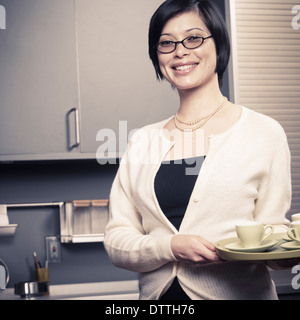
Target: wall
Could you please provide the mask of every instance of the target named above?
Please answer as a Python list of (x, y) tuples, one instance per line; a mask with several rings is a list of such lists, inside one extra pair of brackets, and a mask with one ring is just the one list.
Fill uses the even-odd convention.
[[(86, 160), (74, 161), (53, 161), (0, 163), (0, 203), (21, 203), (63, 201), (85, 199), (95, 199), (108, 198), (111, 185), (118, 167), (117, 165), (100, 165), (94, 160)], [(59, 235), (59, 214), (57, 208), (47, 207), (45, 208), (8, 208), (8, 215), (11, 223), (15, 223), (19, 225), (14, 237), (0, 238), (0, 256), (8, 265), (11, 276), (9, 287), (13, 287), (15, 282), (35, 280), (34, 262), (32, 254), (35, 250), (42, 265), (45, 260), (45, 236)], [(114, 267), (110, 261), (101, 243), (84, 244), (62, 244), (62, 262), (49, 265), (51, 284), (59, 284), (138, 279), (138, 274)], [(229, 82), (227, 72), (224, 77), (223, 93), (229, 98)], [(224, 0), (216, 1), (224, 14)]]
[[(23, 162), (0, 165), (0, 203), (21, 203), (63, 201), (75, 199), (97, 199), (108, 198), (110, 187), (117, 169), (117, 165), (101, 165), (91, 160), (81, 161), (33, 162)], [(11, 275), (10, 288), (15, 282), (35, 280), (35, 272), (32, 251), (36, 251), (40, 262), (44, 265), (45, 257), (45, 237), (51, 235), (59, 235), (60, 230), (59, 221), (59, 213), (56, 207), (8, 208), (9, 223), (15, 223), (19, 225), (14, 237), (6, 237), (0, 238), (0, 256), (8, 265)], [(63, 262), (49, 265), (51, 284), (74, 283), (136, 279), (137, 274), (114, 267), (111, 263), (101, 243), (92, 243), (88, 244), (61, 244)]]

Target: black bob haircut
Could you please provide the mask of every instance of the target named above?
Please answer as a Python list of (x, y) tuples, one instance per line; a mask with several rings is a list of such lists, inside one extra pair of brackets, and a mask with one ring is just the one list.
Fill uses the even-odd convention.
[(163, 80), (163, 76), (160, 69), (157, 54), (156, 46), (158, 42), (165, 24), (172, 18), (180, 14), (187, 12), (197, 12), (212, 35), (216, 45), (217, 61), (215, 73), (218, 73), (218, 77), (220, 88), (222, 84), (223, 75), (227, 68), (230, 55), (230, 42), (226, 26), (222, 16), (219, 11), (218, 7), (210, 0), (168, 0), (163, 2), (153, 15), (150, 22), (148, 39), (149, 49), (149, 55), (155, 68), (156, 74), (158, 80)]

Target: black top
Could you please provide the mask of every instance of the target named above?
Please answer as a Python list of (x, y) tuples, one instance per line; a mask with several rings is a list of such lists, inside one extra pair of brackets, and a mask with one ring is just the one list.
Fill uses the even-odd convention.
[(166, 216), (175, 227), (179, 229), (182, 220), (185, 212), (197, 178), (205, 156), (192, 158), (168, 161), (162, 163), (155, 177), (155, 190), (157, 199), (162, 210)]
[[(179, 230), (180, 225), (184, 216), (191, 195), (201, 167), (206, 156), (192, 158), (172, 161), (163, 162), (160, 167), (156, 175), (154, 185), (157, 199), (162, 210), (171, 223)], [(179, 284), (177, 277), (176, 277), (168, 290), (160, 298), (160, 300), (190, 300)]]

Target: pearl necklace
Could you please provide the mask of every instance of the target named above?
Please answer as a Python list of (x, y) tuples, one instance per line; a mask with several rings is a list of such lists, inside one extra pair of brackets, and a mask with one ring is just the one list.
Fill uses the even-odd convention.
[(221, 104), (217, 107), (215, 111), (214, 111), (210, 114), (193, 121), (184, 121), (178, 117), (178, 112), (175, 114), (174, 121), (176, 128), (184, 132), (189, 132), (194, 131), (202, 127), (218, 112), (223, 108), (227, 101), (227, 97), (223, 97)]

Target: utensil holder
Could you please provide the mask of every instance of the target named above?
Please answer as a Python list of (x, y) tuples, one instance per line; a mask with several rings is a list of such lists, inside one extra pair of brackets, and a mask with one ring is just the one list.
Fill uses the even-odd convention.
[(47, 282), (48, 284), (48, 290), (45, 290), (43, 293), (43, 295), (49, 295), (49, 269), (47, 268), (37, 268), (37, 276), (38, 282), (43, 282), (43, 283)]

